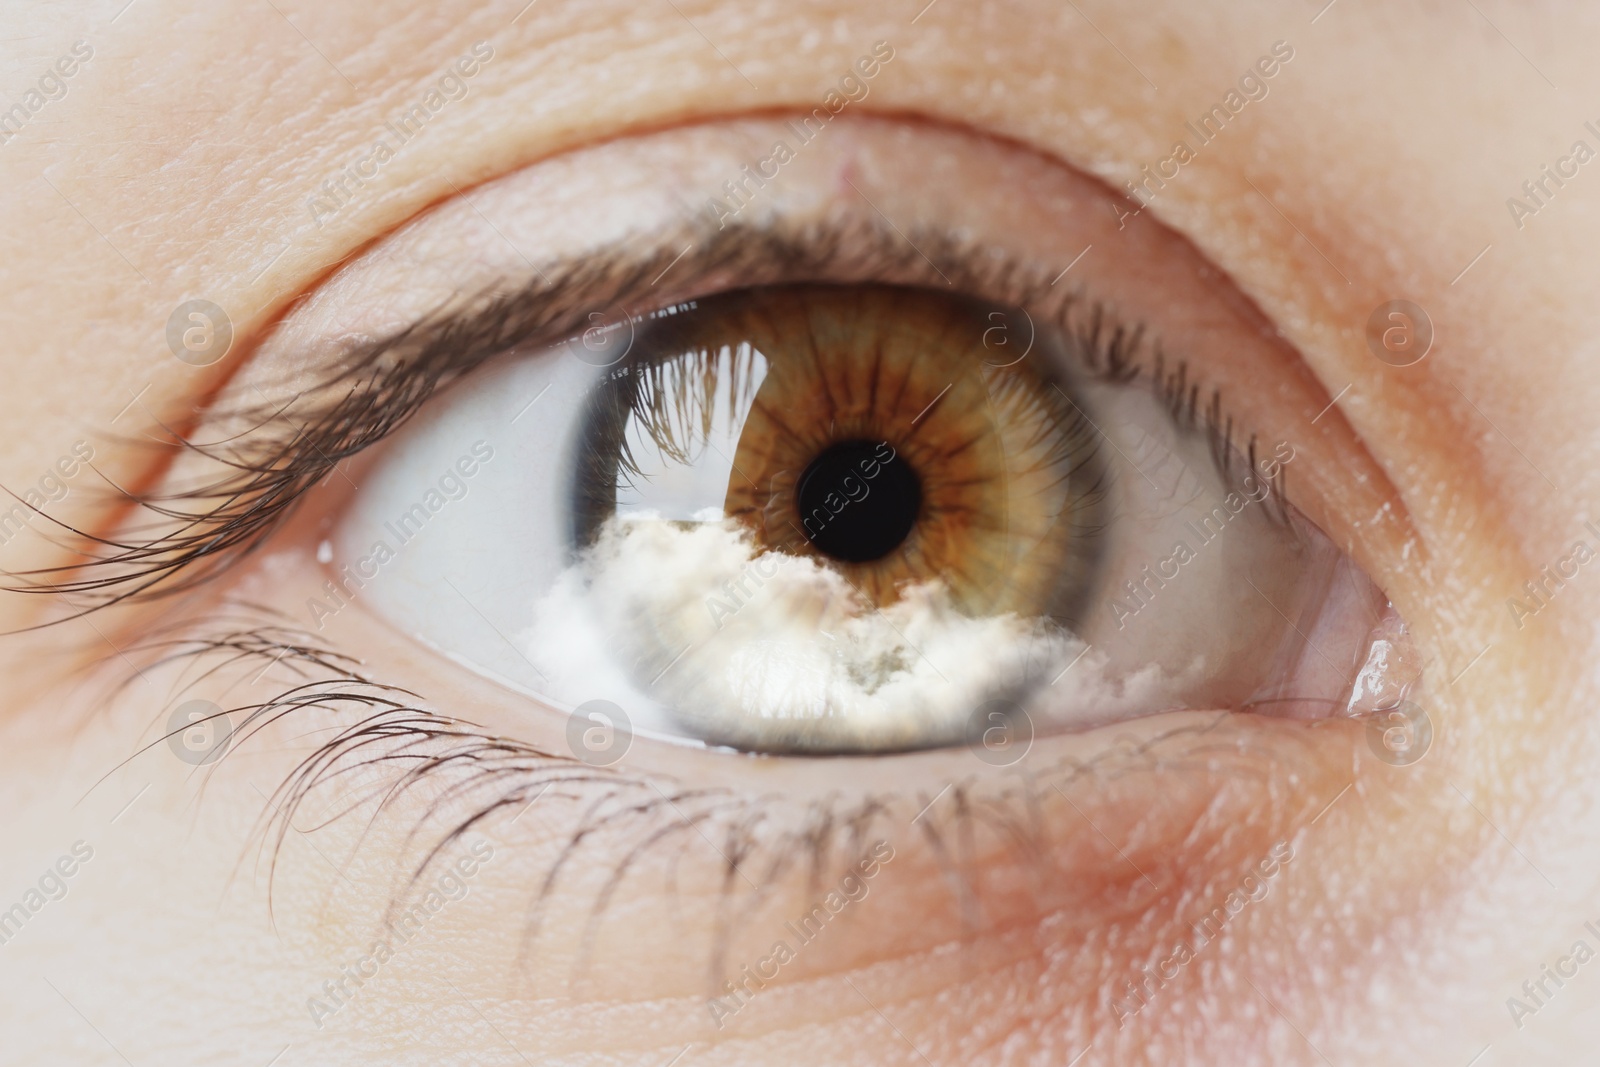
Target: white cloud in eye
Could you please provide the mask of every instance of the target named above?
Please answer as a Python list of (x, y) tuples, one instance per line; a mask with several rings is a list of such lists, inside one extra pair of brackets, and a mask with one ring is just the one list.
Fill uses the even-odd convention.
[[(835, 569), (808, 558), (762, 551), (736, 522), (676, 523), (637, 513), (607, 523), (595, 545), (563, 573), (535, 609), (533, 626), (522, 636), (526, 651), (549, 681), (549, 695), (566, 704), (604, 697), (623, 706), (638, 726), (753, 748), (887, 748), (959, 743), (976, 708), (993, 698), (1027, 701), (1029, 690), (1046, 685), (1085, 650), (1082, 641), (1045, 620), (1006, 615), (974, 618), (961, 613), (940, 581), (906, 587), (896, 602), (879, 610)], [(1062, 723), (1114, 719), (1168, 689), (1163, 671), (1152, 664), (1118, 683), (1106, 678), (1106, 658), (1091, 649), (1045, 696), (1049, 706), (1063, 708)]]

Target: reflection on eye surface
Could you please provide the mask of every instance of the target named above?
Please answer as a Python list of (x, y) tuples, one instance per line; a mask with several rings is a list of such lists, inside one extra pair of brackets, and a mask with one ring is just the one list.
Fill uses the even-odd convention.
[[(607, 700), (648, 733), (768, 753), (877, 752), (953, 745), (979, 737), (1000, 705), (1055, 733), (1167, 710), (1250, 706), (1305, 718), (1345, 711), (1386, 602), (1370, 581), (1289, 505), (1278, 488), (1296, 453), (1288, 442), (1237, 451), (1218, 399), (1157, 352), (1145, 373), (1141, 324), (1115, 324), (1102, 312), (1055, 324), (963, 295), (909, 287), (811, 284), (728, 291), (652, 313), (575, 358), (571, 343), (489, 371), (398, 443), (339, 532), (346, 558), (378, 558), (392, 532), (405, 536), (401, 582), (385, 583), (371, 603), (415, 635), (560, 707)], [(420, 471), (449, 468), (452, 456), (492, 439), (509, 460), (485, 466), (444, 525), (400, 527)], [(1022, 357), (987, 345), (997, 317), (1033, 339)], [(477, 601), (498, 588), (499, 643), (484, 641)], [(1361, 692), (1387, 689), (1367, 672)]]
[[(997, 370), (982, 360), (986, 309), (939, 293), (857, 287), (759, 291), (723, 296), (647, 331), (630, 357), (599, 384), (575, 446), (580, 560), (571, 574), (586, 590), (562, 581), (536, 612), (534, 645), (546, 648), (580, 600), (612, 600), (611, 586), (646, 581), (653, 590), (635, 622), (609, 617), (604, 624), (635, 684), (661, 691), (679, 724), (709, 741), (729, 738), (727, 722), (751, 719), (792, 723), (796, 747), (903, 747), (948, 741), (980, 686), (1002, 697), (1030, 683), (1029, 662), (1052, 663), (1064, 634), (1046, 620), (1075, 610), (1092, 567), (1094, 509), (1100, 497), (1092, 431), (1061, 391), (1027, 364)], [(754, 745), (756, 735), (734, 726), (737, 740)], [(983, 647), (995, 658), (982, 667), (975, 658)]]
[(854, 287), (758, 291), (725, 295), (649, 330), (631, 358), (599, 384), (577, 447), (578, 548), (590, 548), (606, 522), (648, 516), (672, 522), (726, 522), (749, 533), (757, 550), (826, 563), (879, 608), (893, 604), (919, 583), (939, 581), (966, 615), (1062, 614), (1079, 598), (1088, 567), (1097, 501), (1096, 441), (1086, 420), (1051, 381), (1035, 373), (1039, 359), (999, 370), (986, 363), (981, 338), (989, 308), (931, 292)]

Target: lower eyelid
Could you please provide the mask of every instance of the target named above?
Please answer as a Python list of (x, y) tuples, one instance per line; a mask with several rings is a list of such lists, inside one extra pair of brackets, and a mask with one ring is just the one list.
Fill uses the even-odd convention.
[[(1044, 886), (1074, 880), (1083, 927), (1156, 904), (1161, 894), (1134, 889), (1147, 876), (1162, 890), (1216, 864), (1216, 841), (1250, 824), (1256, 837), (1291, 837), (1328, 786), (1331, 794), (1349, 759), (1341, 731), (1200, 713), (1086, 741), (1043, 742), (1025, 770), (973, 772), (971, 758), (935, 753), (898, 758), (890, 774), (874, 759), (874, 777), (899, 781), (865, 793), (845, 783), (862, 781), (847, 761), (822, 761), (789, 775), (814, 777), (805, 790), (782, 790), (766, 775), (762, 787), (684, 787), (703, 777), (672, 767), (683, 751), (641, 752), (640, 768), (595, 769), (481, 732), (467, 721), (407, 710), (415, 703), (405, 691), (349, 684), (326, 685), (327, 698), (300, 708), (245, 744), (270, 745), (279, 736), (301, 737), (314, 716), (321, 734), (334, 722), (346, 726), (346, 741), (330, 744), (304, 766), (317, 770), (279, 790), (268, 806), (285, 820), (302, 811), (343, 811), (353, 822), (394, 822), (411, 844), (411, 853), (394, 861), (414, 865), (464, 826), (514, 844), (517, 812), (552, 785), (538, 820), (546, 827), (565, 818), (578, 830), (607, 796), (613, 810), (638, 808), (603, 831), (586, 833), (588, 853), (574, 858), (574, 881), (672, 823), (722, 808), (718, 818), (701, 825), (714, 841), (749, 832), (741, 859), (756, 891), (765, 871), (786, 879), (819, 877), (784, 860), (803, 840), (825, 876), (844, 866), (853, 841), (889, 840), (908, 865), (951, 865), (958, 884), (998, 911), (1011, 892), (1000, 869), (1033, 870)], [(697, 834), (665, 846), (707, 871), (725, 865)], [(228, 670), (246, 678), (259, 671), (253, 661), (282, 661), (283, 648), (268, 641)], [(1037, 886), (1004, 908), (1060, 909), (1063, 899)], [(1081, 912), (1109, 885), (1132, 895), (1112, 912)], [(346, 780), (357, 765), (380, 772), (353, 803)], [(968, 920), (957, 892), (944, 901), (946, 935)], [(248, 644), (243, 633), (206, 633), (197, 648)], [(511, 860), (532, 885), (550, 876), (549, 852), (541, 865)], [(965, 853), (937, 854), (963, 834)], [(373, 713), (372, 700), (395, 701), (391, 711)], [(196, 666), (217, 653), (199, 650)], [(227, 688), (224, 674), (210, 686)]]
[[(752, 761), (637, 740), (622, 765), (599, 769), (543, 755), (521, 740), (523, 715), (488, 683), (462, 687), (403, 652), (404, 641), (351, 614), (336, 641), (303, 632), (291, 639), (328, 660), (345, 655), (395, 664), (376, 680), (405, 688), (312, 685), (299, 698), (338, 688), (347, 697), (440, 708), (426, 717), (396, 710), (384, 732), (367, 706), (313, 701), (253, 734), (235, 714), (241, 740), (210, 773), (212, 805), (231, 794), (276, 826), (296, 826), (357, 879), (346, 884), (307, 848), (258, 837), (286, 885), (339, 890), (338, 959), (348, 931), (381, 931), (383, 916), (417, 901), (464, 846), (480, 838), (493, 842), (494, 858), (473, 879), (474, 904), (448, 905), (473, 953), (473, 974), (566, 996), (582, 981), (629, 989), (639, 925), (677, 924), (683, 943), (656, 964), (654, 978), (691, 998), (708, 996), (708, 965), (736, 977), (740, 963), (760, 958), (848, 872), (851, 863), (881, 840), (895, 856), (875, 874), (849, 936), (818, 942), (782, 981), (801, 982), (875, 959), (899, 959), (1029, 928), (1070, 957), (1075, 945), (1118, 941), (1118, 957), (1132, 959), (1195, 917), (1179, 905), (1218, 895), (1282, 841), (1290, 842), (1346, 783), (1358, 726), (1348, 723), (1296, 724), (1218, 713), (1175, 716), (1077, 738), (1040, 739), (1023, 763), (1006, 769), (982, 766), (966, 751), (863, 760)], [(336, 678), (260, 633), (286, 620), (260, 615), (254, 631), (198, 620), (193, 655), (161, 669), (193, 679), (241, 647), (247, 654), (181, 695), (254, 704), (281, 691), (291, 665)], [(258, 768), (312, 755), (338, 727), (349, 731), (344, 757), (276, 790)], [(240, 583), (237, 596), (295, 596), (306, 556), (286, 553)], [(1097, 948), (1082, 960), (1082, 975), (1099, 975), (1107, 959)], [(1084, 976), (1073, 994), (1092, 1004), (1099, 987)]]

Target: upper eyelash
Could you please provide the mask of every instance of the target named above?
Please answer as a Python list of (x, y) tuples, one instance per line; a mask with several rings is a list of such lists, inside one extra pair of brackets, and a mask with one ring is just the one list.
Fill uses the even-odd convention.
[[(935, 280), (987, 299), (1039, 311), (1065, 332), (1082, 364), (1098, 379), (1128, 383), (1145, 371), (1179, 423), (1207, 434), (1223, 479), (1233, 482), (1232, 419), (1223, 417), (1219, 391), (1199, 408), (1200, 385), (1189, 381), (1186, 361), (1170, 363), (1142, 325), (1125, 323), (1078, 291), (1054, 291), (1044, 268), (1006, 259), (943, 232), (917, 232), (913, 242), (879, 224), (759, 228), (736, 224), (700, 240), (700, 252), (683, 258), (676, 234), (644, 249), (623, 245), (551, 270), (521, 288), (500, 284), (450, 303), (398, 332), (342, 354), (324, 381), (276, 405), (266, 400), (212, 413), (202, 428), (228, 416), (254, 428), (215, 442), (196, 441), (167, 428), (169, 461), (186, 452), (221, 466), (215, 479), (182, 488), (142, 492), (113, 487), (124, 503), (150, 514), (160, 532), (139, 539), (99, 535), (45, 515), (47, 520), (79, 541), (77, 562), (0, 574), (0, 590), (60, 596), (71, 607), (66, 619), (130, 600), (177, 595), (208, 582), (260, 546), (310, 489), (343, 462), (393, 434), (436, 393), (498, 354), (520, 346), (553, 343), (582, 328), (591, 309), (614, 307), (650, 287), (667, 265), (683, 261), (678, 290), (700, 290), (736, 279), (740, 287), (778, 282), (881, 279), (933, 285)], [(1284, 515), (1281, 475), (1268, 489)], [(1247, 459), (1254, 467), (1255, 435), (1250, 436)]]
[[(275, 406), (268, 402), (218, 414), (256, 424), (253, 430), (215, 442), (194, 441), (166, 428), (171, 456), (186, 452), (216, 463), (223, 469), (213, 481), (172, 491), (141, 493), (115, 488), (124, 501), (167, 523), (170, 529), (140, 541), (101, 536), (45, 516), (47, 520), (81, 541), (83, 560), (69, 564), (5, 574), (4, 590), (59, 595), (75, 608), (69, 618), (131, 599), (175, 595), (210, 580), (261, 544), (308, 490), (343, 462), (393, 433), (433, 394), (493, 355), (572, 318), (573, 299), (599, 291), (602, 284), (636, 285), (654, 261), (643, 261), (619, 272), (615, 263), (583, 263), (552, 283), (544, 301), (531, 300), (524, 294), (487, 291), (343, 357), (327, 380)], [(186, 509), (184, 504), (219, 501), (203, 509)], [(77, 596), (90, 599), (85, 608), (72, 603)]]

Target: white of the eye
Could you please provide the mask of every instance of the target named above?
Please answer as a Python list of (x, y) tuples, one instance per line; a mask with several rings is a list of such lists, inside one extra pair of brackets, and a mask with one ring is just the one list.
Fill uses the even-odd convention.
[[(549, 587), (568, 561), (573, 423), (583, 398), (604, 371), (562, 347), (534, 358), (513, 358), (443, 394), (389, 445), (382, 462), (375, 465), (334, 534), (336, 579), (355, 599), (408, 634), (509, 685), (535, 694), (541, 690), (540, 676), (505, 637), (526, 627), (533, 598)], [(430, 510), (428, 494), (454, 475), (465, 490)], [(473, 446), (492, 457), (477, 460)]]

